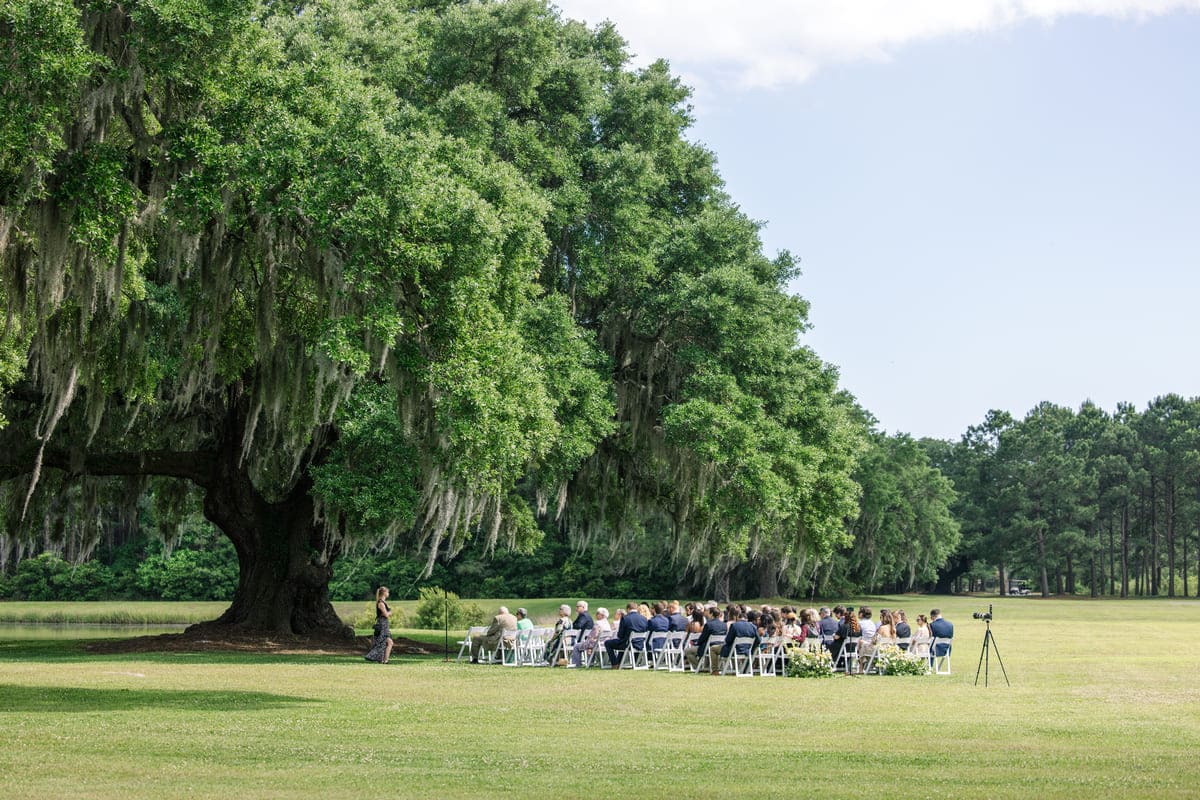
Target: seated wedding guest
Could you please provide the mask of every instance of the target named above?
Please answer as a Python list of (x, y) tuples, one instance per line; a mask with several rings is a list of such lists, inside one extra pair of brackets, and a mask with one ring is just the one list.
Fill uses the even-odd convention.
[(570, 616), (571, 607), (563, 603), (559, 608), (559, 615), (555, 623), (554, 632), (543, 653), (543, 660), (553, 667), (558, 652), (564, 631), (572, 628), (572, 622)]
[(819, 624), (819, 618), (817, 609), (813, 608), (805, 608), (800, 614), (801, 623), (807, 628), (806, 636), (818, 639), (820, 635)]
[(501, 606), (498, 613), (493, 619), (491, 624), (484, 633), (473, 635), (471, 649), (471, 663), (479, 663), (479, 656), (483, 653), (489, 653), (495, 650), (499, 644), (502, 637), (506, 635), (512, 635), (517, 629), (517, 618), (510, 614), (507, 607)]
[(844, 607), (838, 606), (831, 611), (827, 606), (820, 609), (820, 619), (818, 623), (818, 627), (823, 644), (829, 642), (836, 633), (844, 611)]
[[(909, 639), (912, 635), (911, 628), (907, 620), (906, 614), (902, 609), (897, 609), (894, 613), (894, 624), (897, 639)], [(909, 644), (905, 643), (899, 643), (899, 647), (903, 650), (908, 650)]]
[(575, 644), (572, 650), (570, 667), (581, 667), (584, 656), (592, 653), (598, 645), (608, 638), (612, 631), (612, 627), (608, 619), (609, 613), (605, 607), (599, 607), (596, 612), (592, 628)]
[[(944, 639), (952, 639), (954, 635), (954, 631), (953, 624), (947, 620), (943, 618), (939, 609), (933, 609), (930, 613), (929, 629), (933, 637)], [(936, 645), (933, 654), (935, 656), (942, 656), (951, 653), (951, 643), (943, 642)]]
[(858, 664), (860, 672), (865, 670), (868, 659), (881, 647), (894, 642), (895, 637), (890, 614), (885, 608), (880, 611), (880, 621), (872, 634), (867, 635), (867, 626), (863, 624), (863, 636), (858, 648)]
[(845, 609), (838, 630), (835, 634), (830, 650), (833, 662), (836, 664), (841, 653), (850, 638), (862, 636), (862, 630), (856, 615), (852, 609)]
[(760, 638), (764, 640), (775, 635), (782, 629), (782, 625), (777, 619), (773, 612), (763, 612), (757, 615), (757, 620), (747, 618), (753, 624), (755, 624)]
[[(751, 655), (758, 650), (762, 642), (758, 629), (754, 622), (748, 619), (748, 614), (740, 613), (733, 623), (728, 625), (724, 644), (720, 651), (720, 658), (728, 658), (734, 653), (735, 639), (740, 638), (753, 638), (753, 644), (746, 644), (736, 645), (738, 655), (743, 656)], [(712, 671), (714, 675), (719, 674), (719, 670), (715, 662)]]
[(797, 644), (803, 644), (807, 638), (807, 631), (797, 618), (795, 612), (789, 612), (782, 626), (782, 634), (791, 641)]
[(669, 630), (673, 632), (684, 631), (687, 627), (690, 615), (690, 610), (686, 616), (680, 610), (679, 602), (672, 600), (668, 606), (667, 611), (669, 616), (670, 624)]
[(723, 619), (727, 624), (731, 623), (748, 610), (747, 607), (734, 604), (728, 604), (724, 610)]
[(895, 646), (897, 637), (896, 633), (894, 617), (892, 613), (886, 609), (882, 609), (880, 613), (880, 623), (877, 628), (869, 649), (867, 655), (885, 646)]
[(916, 626), (912, 634), (912, 643), (910, 648), (913, 653), (920, 656), (928, 656), (931, 642), (933, 637), (929, 628), (927, 616), (923, 614), (918, 614), (916, 621)]
[(698, 607), (694, 607), (691, 614), (690, 619), (685, 630), (689, 635), (694, 634), (698, 634), (702, 631), (706, 618), (703, 610)]
[(618, 608), (613, 614), (610, 623), (614, 631), (610, 634), (610, 638), (615, 637), (621, 621), (626, 613), (624, 609)]
[(701, 630), (700, 637), (695, 644), (685, 648), (684, 654), (692, 670), (696, 670), (702, 654), (707, 648), (717, 652), (710, 652), (710, 663), (720, 663), (712, 658), (719, 659), (719, 648), (723, 645), (724, 637), (727, 632), (727, 625), (722, 619), (721, 611), (717, 605), (711, 605), (706, 612), (707, 619)]
[(880, 623), (875, 631), (874, 641), (878, 644), (885, 642), (894, 642), (896, 635), (893, 614), (884, 608), (880, 615)]
[(872, 619), (873, 613), (870, 607), (864, 605), (859, 608), (857, 617), (862, 629), (862, 637), (863, 641), (872, 641), (877, 626), (876, 622)]
[(666, 642), (666, 635), (671, 629), (670, 619), (666, 612), (666, 605), (661, 602), (655, 602), (652, 608), (653, 614), (648, 621), (648, 629), (650, 636), (647, 641), (651, 650), (655, 652), (660, 651)]
[(591, 630), (594, 624), (594, 620), (588, 612), (588, 605), (587, 601), (581, 600), (576, 602), (576, 609), (577, 615), (572, 625), (574, 629), (580, 631), (581, 635)]
[(526, 609), (522, 607), (517, 609), (516, 614), (517, 620), (517, 630), (531, 630), (534, 626), (532, 622), (528, 617), (528, 614)]
[(638, 613), (642, 614), (648, 621), (652, 615), (652, 611), (647, 603), (641, 603), (637, 605), (637, 609)]
[(648, 619), (638, 609), (638, 604), (631, 602), (627, 604), (626, 611), (618, 627), (617, 636), (609, 639), (604, 643), (611, 667), (615, 669), (619, 667), (625, 652), (629, 647), (632, 634), (646, 632), (648, 628)]

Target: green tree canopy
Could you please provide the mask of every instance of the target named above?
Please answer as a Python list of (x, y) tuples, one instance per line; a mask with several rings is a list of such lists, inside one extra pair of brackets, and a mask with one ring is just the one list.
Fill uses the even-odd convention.
[[(175, 479), (196, 487), (206, 515), (232, 540), (241, 565), (237, 595), (222, 622), (298, 632), (338, 627), (325, 592), (335, 557), (358, 543), (396, 544), (427, 553), (429, 566), (481, 532), (488, 545), (530, 546), (540, 535), (535, 512), (561, 519), (582, 543), (652, 536), (663, 557), (707, 571), (762, 551), (790, 559), (831, 551), (857, 492), (850, 476), (860, 438), (836, 399), (836, 373), (800, 344), (807, 306), (785, 292), (795, 270), (791, 257), (765, 258), (755, 225), (724, 195), (711, 153), (687, 140), (688, 92), (661, 62), (635, 71), (615, 30), (562, 21), (544, 2), (255, 2), (251, 0), (2, 0), (0, 15), (6, 73), (0, 104), (0, 266), (7, 316), (0, 352), (6, 541), (40, 536), (53, 518), (52, 538), (96, 536), (87, 520), (96, 503), (136, 498), (151, 480)], [(168, 492), (182, 511), (195, 495)]]

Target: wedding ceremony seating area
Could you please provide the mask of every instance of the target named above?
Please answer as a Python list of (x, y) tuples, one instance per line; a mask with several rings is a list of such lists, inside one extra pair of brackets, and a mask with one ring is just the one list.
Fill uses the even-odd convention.
[[(595, 621), (587, 612), (587, 602), (579, 601), (573, 621), (568, 606), (562, 605), (555, 625), (534, 625), (521, 608), (513, 618), (503, 607), (490, 626), (472, 626), (460, 641), (456, 661), (512, 667), (544, 667), (610, 669), (748, 677), (780, 677), (788, 675), (791, 662), (800, 658), (826, 672), (847, 675), (889, 674), (886, 666), (897, 658), (919, 663), (922, 669), (907, 674), (951, 674), (952, 625), (949, 636), (935, 636), (923, 614), (912, 627), (903, 611), (880, 609), (878, 625), (870, 621), (870, 608), (806, 608), (730, 605), (680, 603), (631, 604), (609, 623), (607, 609), (597, 608)], [(504, 620), (520, 620), (516, 629)]]

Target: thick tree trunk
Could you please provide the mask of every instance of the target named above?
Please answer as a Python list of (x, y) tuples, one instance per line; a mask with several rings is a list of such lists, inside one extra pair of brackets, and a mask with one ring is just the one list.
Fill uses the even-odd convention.
[(758, 597), (771, 598), (780, 596), (778, 577), (778, 572), (775, 562), (767, 558), (761, 558), (755, 560), (754, 569), (757, 585)]
[(1008, 589), (1009, 587), (1007, 574), (1004, 561), (1000, 560), (998, 563), (999, 593), (1000, 596), (1005, 596), (1009, 594)]
[(352, 637), (353, 631), (338, 618), (327, 595), (335, 552), (326, 546), (323, 534), (315, 523), (309, 480), (305, 477), (281, 502), (268, 502), (255, 488), (244, 468), (237, 463), (237, 454), (231, 446), (219, 461), (217, 479), (207, 489), (203, 512), (234, 544), (239, 560), (239, 582), (230, 608), (215, 622), (245, 629), (305, 635), (318, 634)]
[(955, 584), (960, 576), (966, 573), (970, 567), (970, 563), (968, 559), (959, 556), (950, 558), (947, 564), (939, 574), (933, 591), (937, 594), (951, 594), (955, 592)]

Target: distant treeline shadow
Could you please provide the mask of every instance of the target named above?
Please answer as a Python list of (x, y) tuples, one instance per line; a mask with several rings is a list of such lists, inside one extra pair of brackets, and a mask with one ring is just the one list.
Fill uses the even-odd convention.
[(86, 688), (0, 684), (0, 719), (5, 713), (22, 712), (57, 712), (118, 711), (146, 709), (163, 709), (218, 712), (274, 709), (313, 701), (305, 698), (259, 692), (212, 690), (165, 690), (108, 688), (100, 689)]

